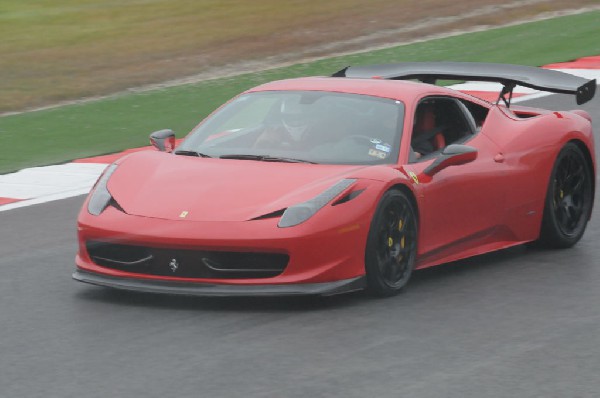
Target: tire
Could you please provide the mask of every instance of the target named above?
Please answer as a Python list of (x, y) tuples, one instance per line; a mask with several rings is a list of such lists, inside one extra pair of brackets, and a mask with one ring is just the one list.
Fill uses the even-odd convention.
[(406, 194), (397, 190), (390, 190), (383, 195), (378, 205), (371, 223), (367, 241), (365, 256), (365, 265), (367, 284), (367, 291), (374, 296), (387, 297), (395, 295), (402, 291), (408, 282), (414, 267), (416, 255), (418, 230), (416, 209)]
[(592, 210), (593, 186), (592, 178), (587, 160), (582, 151), (576, 144), (569, 142), (561, 149), (554, 164), (548, 186), (545, 201), (544, 211), (538, 244), (544, 247), (555, 248), (569, 248), (576, 244), (582, 236), (586, 228)]

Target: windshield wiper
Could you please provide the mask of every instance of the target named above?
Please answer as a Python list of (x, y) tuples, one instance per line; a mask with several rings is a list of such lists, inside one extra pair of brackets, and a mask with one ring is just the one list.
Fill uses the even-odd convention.
[(316, 163), (311, 161), (300, 159), (291, 158), (285, 157), (279, 157), (268, 155), (261, 155), (239, 154), (229, 154), (220, 156), (221, 159), (230, 159), (249, 160), (253, 160), (269, 162), (276, 162), (299, 163), (308, 163), (312, 164)]
[(298, 163), (304, 163), (315, 164), (316, 162), (300, 159), (285, 157), (266, 156), (261, 160), (265, 161), (274, 162), (279, 162)]
[(206, 158), (212, 158), (209, 155), (195, 151), (189, 150), (178, 150), (174, 152), (174, 154), (179, 155), (190, 156), (194, 156)]

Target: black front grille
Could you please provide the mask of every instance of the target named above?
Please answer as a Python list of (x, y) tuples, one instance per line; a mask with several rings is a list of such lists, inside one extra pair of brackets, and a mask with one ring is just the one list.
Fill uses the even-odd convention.
[(193, 278), (215, 278), (222, 279), (263, 278), (277, 276), (283, 272), (289, 260), (289, 255), (276, 253), (238, 252), (173, 249), (167, 249), (94, 241), (87, 241), (86, 245), (89, 255), (93, 262), (101, 266), (128, 272), (162, 276), (171, 276)]

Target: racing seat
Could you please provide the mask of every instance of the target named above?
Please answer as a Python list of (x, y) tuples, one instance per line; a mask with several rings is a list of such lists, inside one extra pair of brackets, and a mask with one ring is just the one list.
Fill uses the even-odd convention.
[(415, 125), (414, 126), (411, 144), (414, 150), (422, 155), (437, 151), (445, 147), (446, 143), (443, 133), (444, 127), (442, 126), (436, 126), (436, 119), (433, 104), (421, 104), (417, 109)]

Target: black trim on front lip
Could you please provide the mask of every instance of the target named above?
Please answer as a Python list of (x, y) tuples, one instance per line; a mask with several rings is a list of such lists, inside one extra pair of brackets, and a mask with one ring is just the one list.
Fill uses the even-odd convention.
[(139, 279), (115, 277), (77, 269), (72, 275), (75, 280), (100, 286), (109, 287), (118, 289), (149, 293), (159, 293), (176, 295), (199, 296), (287, 296), (316, 295), (329, 296), (365, 289), (365, 277), (363, 276), (338, 281), (321, 283), (301, 284), (245, 285), (217, 284)]

